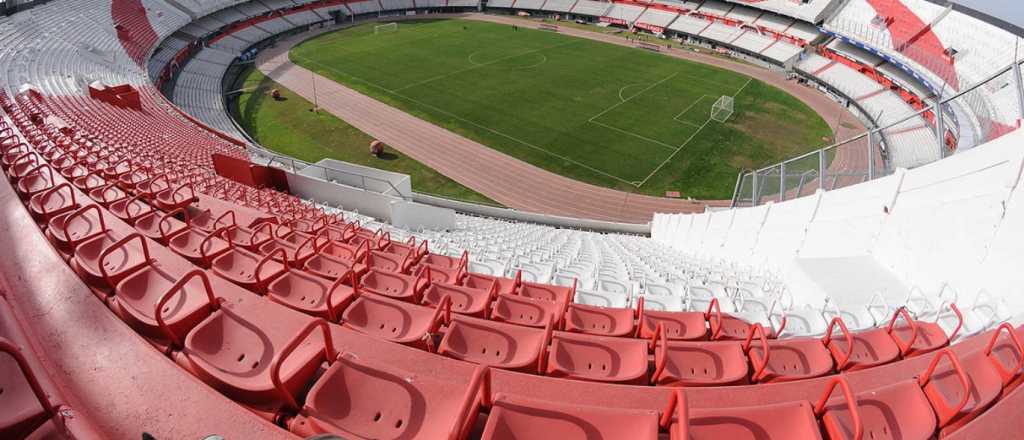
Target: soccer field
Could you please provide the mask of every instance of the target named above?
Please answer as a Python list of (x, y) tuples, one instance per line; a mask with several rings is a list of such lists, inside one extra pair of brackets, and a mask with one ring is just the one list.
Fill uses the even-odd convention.
[[(826, 123), (801, 101), (761, 81), (717, 68), (644, 51), (549, 32), (469, 20), (426, 20), (399, 23), (397, 31), (376, 33), (370, 23), (313, 38), (291, 50), (292, 61), (396, 107), (547, 170), (599, 185), (656, 196), (672, 190), (694, 198), (730, 198), (738, 171), (783, 159), (821, 145), (831, 133)], [(735, 97), (735, 113), (725, 124), (710, 119), (712, 105), (722, 96)]]

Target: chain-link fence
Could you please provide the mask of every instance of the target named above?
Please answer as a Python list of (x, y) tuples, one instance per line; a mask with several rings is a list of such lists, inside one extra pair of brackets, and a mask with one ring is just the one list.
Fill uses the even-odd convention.
[(733, 206), (753, 206), (770, 202), (782, 201), (814, 194), (818, 189), (831, 190), (856, 184), (891, 174), (897, 168), (911, 168), (923, 165), (987, 142), (1018, 128), (1024, 116), (1024, 61), (1018, 61), (996, 72), (985, 80), (938, 99), (922, 109), (907, 115), (871, 115), (877, 126), (857, 136), (783, 162), (753, 171), (741, 173), (733, 199)]

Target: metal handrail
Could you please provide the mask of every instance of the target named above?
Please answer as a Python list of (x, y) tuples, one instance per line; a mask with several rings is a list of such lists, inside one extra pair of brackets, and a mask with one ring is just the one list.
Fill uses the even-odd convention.
[[(386, 195), (390, 192), (404, 200), (412, 200), (412, 194), (405, 194), (401, 191), (389, 180), (354, 172), (339, 169), (314, 163), (308, 162), (288, 156), (278, 154), (273, 152), (258, 144), (249, 145), (249, 149), (258, 151), (257, 156), (262, 156), (267, 157), (266, 166), (270, 167), (277, 163), (282, 164), (284, 168), (289, 169), (294, 173), (307, 168), (313, 168), (323, 171), (324, 180), (328, 180), (328, 173), (335, 173), (360, 178), (362, 182), (360, 189)], [(386, 184), (391, 190), (379, 191), (371, 189), (366, 185), (367, 181), (371, 181)]]

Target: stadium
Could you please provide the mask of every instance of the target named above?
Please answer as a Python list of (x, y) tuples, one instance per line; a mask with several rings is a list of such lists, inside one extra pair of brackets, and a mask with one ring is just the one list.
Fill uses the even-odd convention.
[(1024, 439), (1024, 129), (1024, 7), (1006, 2), (970, 0), (0, 0), (0, 167), (9, 179), (0, 185), (0, 245), (8, 255), (0, 265), (0, 439), (752, 439)]

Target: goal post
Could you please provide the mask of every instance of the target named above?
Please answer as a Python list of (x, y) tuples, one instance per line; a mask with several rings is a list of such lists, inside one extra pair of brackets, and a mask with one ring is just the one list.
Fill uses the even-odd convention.
[(724, 124), (734, 113), (734, 98), (730, 96), (725, 96), (723, 95), (713, 104), (711, 112), (711, 119)]
[(390, 23), (382, 24), (374, 26), (374, 34), (386, 33), (395, 32), (398, 30), (398, 22), (392, 22)]

